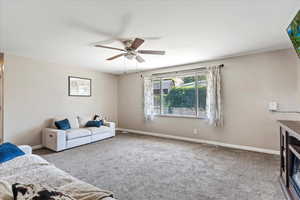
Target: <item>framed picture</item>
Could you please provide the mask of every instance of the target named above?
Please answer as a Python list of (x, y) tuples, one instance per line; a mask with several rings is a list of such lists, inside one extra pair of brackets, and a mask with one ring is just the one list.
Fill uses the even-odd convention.
[(288, 26), (287, 31), (287, 32), (294, 47), (300, 59), (300, 9), (297, 14), (294, 18), (290, 25)]
[(70, 76), (68, 78), (68, 92), (69, 96), (75, 96), (86, 97), (90, 97), (91, 95), (91, 79), (87, 78), (83, 78)]

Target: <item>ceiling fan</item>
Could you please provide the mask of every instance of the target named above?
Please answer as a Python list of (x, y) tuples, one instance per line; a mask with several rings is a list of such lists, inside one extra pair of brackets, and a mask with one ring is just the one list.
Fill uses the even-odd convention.
[(161, 55), (165, 55), (165, 51), (147, 50), (137, 50), (144, 42), (144, 40), (140, 38), (136, 38), (133, 40), (128, 40), (120, 41), (123, 43), (124, 47), (124, 49), (106, 46), (100, 45), (93, 45), (96, 47), (104, 48), (121, 51), (123, 52), (107, 59), (105, 60), (113, 60), (115, 59), (123, 56), (130, 60), (134, 58), (140, 63), (141, 63), (146, 61), (138, 54), (144, 54)]

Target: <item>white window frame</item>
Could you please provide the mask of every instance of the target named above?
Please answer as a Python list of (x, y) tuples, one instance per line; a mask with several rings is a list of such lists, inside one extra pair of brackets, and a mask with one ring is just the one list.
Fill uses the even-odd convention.
[[(161, 94), (160, 101), (160, 113), (155, 113), (155, 116), (162, 117), (168, 117), (187, 118), (198, 118), (205, 119), (207, 118), (206, 111), (204, 112), (199, 111), (199, 100), (198, 102), (199, 97), (198, 84), (198, 80), (199, 76), (203, 75), (207, 76), (208, 74), (206, 70), (201, 70), (201, 71), (190, 73), (185, 73), (167, 74), (165, 76), (161, 77), (156, 77), (151, 80), (154, 81), (160, 81), (160, 96)], [(196, 110), (196, 114), (194, 115), (186, 115), (170, 114), (166, 114), (162, 113), (163, 111), (163, 91), (162, 82), (164, 79), (178, 77), (188, 77), (191, 76), (195, 77), (195, 86), (196, 106), (195, 104)]]

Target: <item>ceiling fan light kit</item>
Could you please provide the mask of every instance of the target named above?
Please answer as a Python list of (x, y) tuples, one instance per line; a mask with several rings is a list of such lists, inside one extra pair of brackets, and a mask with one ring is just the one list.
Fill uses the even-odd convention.
[(140, 63), (142, 63), (146, 61), (138, 54), (142, 54), (161, 55), (165, 55), (165, 51), (149, 50), (136, 50), (145, 42), (144, 39), (138, 38), (133, 39), (135, 40), (126, 40), (122, 41), (123, 45), (124, 45), (124, 49), (106, 46), (100, 45), (95, 45), (95, 47), (97, 47), (109, 49), (116, 50), (124, 52), (125, 53), (118, 54), (114, 56), (107, 59), (108, 61), (116, 59), (123, 56), (128, 59), (131, 60), (134, 58)]

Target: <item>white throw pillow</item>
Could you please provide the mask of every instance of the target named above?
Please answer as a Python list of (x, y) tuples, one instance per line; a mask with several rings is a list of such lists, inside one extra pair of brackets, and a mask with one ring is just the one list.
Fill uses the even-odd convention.
[(88, 121), (92, 120), (92, 117), (88, 116), (78, 116), (79, 127), (81, 128), (85, 127), (85, 126)]
[(102, 120), (104, 124), (105, 123), (107, 122), (107, 121), (105, 116), (101, 113), (102, 114), (95, 114), (99, 116), (96, 120), (98, 121)]

